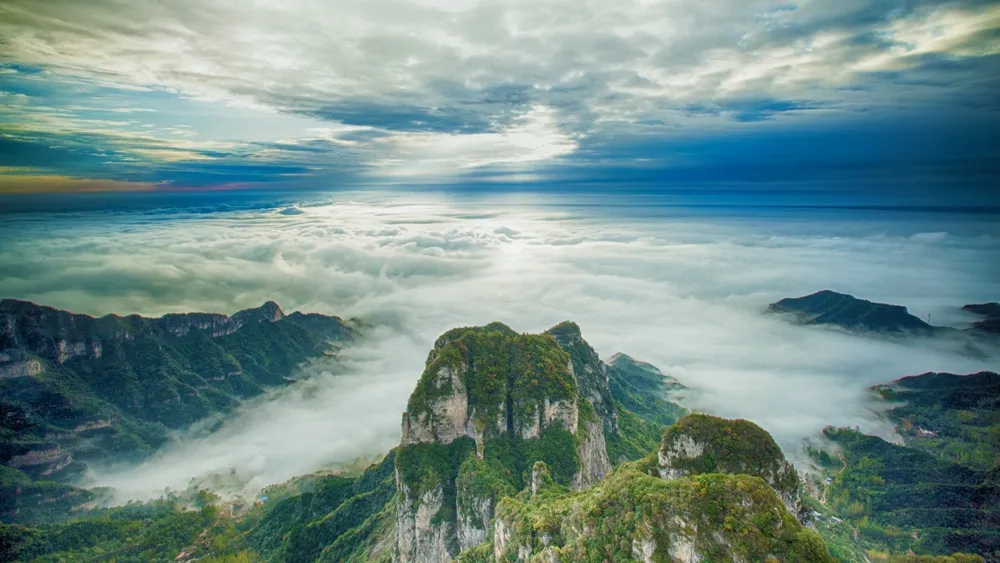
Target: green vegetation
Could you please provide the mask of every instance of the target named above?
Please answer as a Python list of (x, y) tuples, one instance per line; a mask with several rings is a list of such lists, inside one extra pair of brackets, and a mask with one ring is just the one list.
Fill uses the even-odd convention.
[(608, 369), (609, 384), (613, 398), (622, 406), (648, 422), (652, 422), (665, 427), (669, 426), (686, 413), (685, 409), (668, 400), (671, 393), (681, 390), (683, 386), (668, 378), (651, 366), (636, 361), (619, 353), (611, 362)]
[(666, 426), (657, 422), (643, 418), (616, 402), (615, 405), (618, 416), (618, 432), (605, 435), (607, 453), (610, 461), (615, 464), (639, 459), (658, 446)]
[(206, 506), (198, 510), (179, 510), (166, 501), (156, 503), (107, 510), (101, 515), (65, 523), (32, 527), (18, 525), (0, 524), (0, 561), (31, 561), (40, 563), (66, 561), (114, 561), (120, 563), (158, 561), (173, 561), (182, 551), (193, 558), (211, 553), (219, 561), (231, 560), (236, 562), (249, 560), (248, 555), (237, 547), (235, 521), (221, 517), (216, 506)]
[[(499, 546), (503, 561), (515, 561), (519, 548), (528, 547), (534, 555), (548, 550), (564, 561), (591, 561), (630, 562), (636, 559), (636, 549), (650, 549), (653, 561), (671, 561), (669, 550), (691, 545), (705, 561), (832, 561), (817, 533), (805, 528), (787, 512), (773, 491), (760, 478), (743, 475), (702, 475), (666, 481), (644, 471), (644, 463), (627, 463), (617, 469), (598, 486), (581, 492), (568, 492), (557, 487), (545, 487), (535, 496), (526, 491), (500, 502), (496, 517), (510, 533)], [(467, 561), (492, 561), (491, 554), (474, 553), (462, 559)]]
[(671, 456), (670, 468), (685, 474), (706, 474), (710, 473), (749, 474), (761, 476), (781, 494), (796, 496), (799, 484), (796, 471), (786, 462), (780, 449), (769, 434), (758, 426), (746, 420), (728, 420), (702, 414), (691, 414), (682, 418), (664, 433), (661, 449), (668, 452), (678, 450), (682, 441), (693, 441), (705, 449), (695, 457)]
[(609, 386), (617, 418), (617, 431), (605, 436), (609, 459), (614, 463), (638, 459), (644, 456), (658, 445), (665, 429), (686, 413), (682, 407), (668, 400), (672, 392), (683, 389), (681, 385), (666, 377), (652, 366), (635, 360), (622, 354), (618, 354), (609, 362), (608, 370)]
[(949, 556), (938, 556), (916, 555), (909, 554), (892, 558), (891, 563), (985, 563), (985, 561), (980, 555), (957, 553)]
[(497, 420), (505, 414), (502, 409), (508, 409), (508, 425), (528, 426), (538, 414), (545, 398), (552, 402), (576, 398), (577, 385), (568, 368), (569, 358), (553, 338), (545, 334), (537, 335), (517, 334), (499, 322), (483, 327), (455, 329), (439, 338), (422, 376), (408, 402), (408, 411), (411, 415), (430, 413), (434, 402), (453, 393), (451, 378), (438, 376), (443, 368), (447, 368), (453, 374), (460, 374), (467, 390), (470, 411), (475, 413), (474, 420), (476, 424), (495, 435), (508, 429), (497, 427)]
[(308, 491), (273, 502), (259, 505), (241, 519), (228, 517), (228, 505), (218, 506), (219, 498), (207, 491), (200, 491), (187, 500), (169, 499), (111, 509), (99, 509), (67, 522), (34, 526), (0, 524), (0, 561), (32, 561), (40, 563), (63, 561), (104, 561), (131, 562), (193, 560), (221, 563), (330, 561), (363, 562), (388, 559), (388, 553), (381, 552), (377, 545), (394, 523), (394, 458), (392, 453), (358, 477), (320, 476), (308, 480)]
[(0, 317), (9, 329), (0, 333), (0, 346), (5, 362), (0, 367), (21, 376), (0, 377), (0, 464), (18, 468), (35, 479), (68, 480), (83, 472), (87, 462), (118, 463), (140, 460), (166, 442), (169, 431), (187, 426), (210, 415), (229, 412), (243, 400), (262, 393), (267, 387), (286, 384), (297, 365), (330, 349), (330, 342), (350, 339), (352, 332), (339, 318), (294, 313), (285, 317), (273, 303), (229, 316), (204, 314), (170, 315), (157, 319), (109, 316), (98, 318), (73, 314), (20, 301), (0, 301)]
[(840, 517), (848, 521), (856, 531), (856, 539), (866, 550), (900, 556), (909, 552), (930, 555), (945, 555), (957, 552), (978, 554), (988, 558), (1000, 557), (1000, 533), (995, 524), (1000, 518), (1000, 482), (995, 470), (987, 472), (945, 461), (919, 449), (891, 444), (881, 439), (851, 430), (830, 428), (823, 433), (838, 446), (846, 467), (831, 477), (826, 493), (826, 505)]
[(475, 443), (471, 438), (463, 437), (448, 444), (430, 443), (413, 444), (401, 447), (397, 450), (395, 464), (401, 483), (409, 488), (414, 498), (414, 506), (419, 505), (419, 499), (426, 493), (439, 487), (443, 489), (444, 498), (441, 509), (434, 519), (453, 522), (457, 519), (456, 506), (456, 482), (462, 462), (475, 451)]
[(618, 432), (615, 420), (614, 400), (601, 367), (601, 363), (596, 352), (583, 338), (579, 325), (570, 321), (564, 321), (549, 329), (546, 334), (552, 336), (564, 350), (568, 353), (579, 388), (579, 394), (591, 403), (596, 414), (603, 421), (606, 438)]
[(378, 553), (377, 543), (394, 523), (394, 500), (396, 491), (393, 473), (394, 455), (390, 454), (380, 463), (370, 468), (359, 478), (330, 477), (321, 479), (314, 492), (284, 500), (265, 512), (260, 521), (249, 533), (247, 543), (255, 548), (267, 561), (304, 562), (310, 561), (351, 562), (370, 561), (388, 557), (388, 553)]
[(881, 385), (873, 387), (884, 399), (900, 404), (887, 412), (908, 445), (928, 452), (944, 460), (983, 470), (991, 469), (1000, 459), (1000, 374), (983, 372), (966, 376), (938, 373), (931, 373), (900, 379), (889, 385)]

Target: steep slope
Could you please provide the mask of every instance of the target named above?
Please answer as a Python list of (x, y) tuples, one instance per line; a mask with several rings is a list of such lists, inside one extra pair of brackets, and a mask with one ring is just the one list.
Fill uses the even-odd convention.
[(777, 494), (789, 512), (804, 521), (807, 517), (799, 496), (799, 479), (796, 471), (785, 459), (780, 449), (769, 434), (758, 426), (746, 420), (727, 420), (702, 414), (692, 414), (681, 419), (665, 431), (658, 454), (658, 474), (665, 479), (673, 479), (690, 475), (718, 473), (752, 475), (762, 478)]
[(855, 539), (880, 551), (901, 554), (911, 551), (928, 555), (944, 555), (959, 552), (979, 554), (991, 561), (1000, 559), (1000, 532), (997, 527), (1000, 517), (1000, 465), (986, 472), (941, 460), (919, 449), (891, 444), (877, 437), (864, 435), (854, 430), (829, 428), (823, 433), (838, 446), (836, 451), (845, 466), (831, 475), (826, 497), (827, 504), (856, 528)]
[(394, 524), (395, 495), (394, 462), (395, 453), (391, 452), (384, 460), (372, 466), (359, 477), (326, 476), (318, 478), (309, 491), (269, 504), (247, 536), (247, 544), (265, 561), (294, 563), (315, 561), (348, 562), (389, 561), (392, 546), (385, 542)]
[(625, 354), (619, 353), (609, 358), (607, 371), (611, 393), (616, 403), (646, 420), (665, 426), (671, 425), (681, 416), (685, 415), (685, 409), (670, 401), (673, 395), (685, 389), (678, 381), (664, 374), (658, 369), (650, 364), (638, 361)]
[(1000, 459), (1000, 375), (989, 371), (966, 375), (939, 373), (929, 373), (901, 378), (886, 385), (877, 385), (872, 388), (886, 400), (895, 404), (886, 413), (908, 445), (928, 452), (944, 460), (983, 470), (991, 469)]
[(212, 414), (228, 412), (245, 399), (259, 394), (269, 387), (286, 384), (298, 364), (329, 352), (333, 344), (351, 339), (353, 330), (339, 318), (295, 313), (286, 316), (274, 302), (230, 316), (204, 313), (172, 314), (157, 318), (109, 315), (98, 318), (65, 312), (23, 301), (5, 300), (0, 302), (0, 409), (5, 414), (0, 423), (0, 463), (23, 470), (36, 478), (69, 478), (83, 470), (85, 462), (112, 463), (140, 458), (164, 443), (169, 430), (183, 428)]
[[(640, 461), (627, 463), (616, 469), (597, 486), (575, 493), (553, 481), (544, 462), (534, 465), (530, 487), (499, 502), (491, 542), (465, 551), (458, 560), (467, 563), (517, 562), (622, 561), (668, 561), (677, 563), (746, 561), (833, 562), (817, 533), (806, 528), (785, 508), (792, 486), (785, 478), (795, 476), (768, 434), (751, 423), (690, 415), (667, 430), (661, 451)], [(724, 445), (721, 437), (732, 431), (752, 443), (732, 451), (715, 448)], [(682, 473), (674, 472), (683, 461), (675, 455), (682, 442), (688, 451), (701, 450), (703, 455), (682, 457), (691, 462)], [(743, 472), (760, 473), (773, 480), (781, 494), (763, 478)], [(713, 453), (726, 453), (718, 464), (709, 459)]]
[[(622, 357), (610, 369), (583, 339), (578, 326), (567, 321), (540, 335), (519, 334), (499, 323), (450, 331), (438, 339), (401, 421), (403, 438), (395, 460), (397, 498), (394, 560), (403, 563), (439, 563), (460, 556), (469, 561), (573, 560), (611, 555), (653, 561), (670, 554), (682, 561), (748, 559), (772, 555), (780, 561), (829, 561), (821, 540), (798, 523), (798, 478), (768, 434), (750, 423), (695, 416), (684, 418), (665, 433), (659, 455), (644, 451), (645, 461), (629, 465), (602, 481), (610, 469), (606, 437), (629, 439), (626, 420), (656, 426), (621, 406), (612, 394), (610, 371), (635, 394), (637, 403), (653, 409), (651, 399), (673, 384), (653, 368)], [(683, 457), (680, 444), (707, 455)], [(742, 444), (734, 449), (729, 441), (734, 430)], [(738, 533), (726, 526), (732, 521), (743, 522)], [(608, 510), (598, 524), (591, 521)]]
[(770, 305), (769, 309), (774, 312), (790, 313), (796, 316), (799, 321), (805, 324), (824, 324), (840, 326), (847, 329), (877, 332), (929, 334), (936, 329), (917, 317), (908, 313), (907, 307), (873, 302), (829, 290), (824, 290), (813, 294), (797, 298), (786, 298)]
[(403, 416), (401, 445), (396, 458), (397, 504), (396, 556), (400, 562), (446, 562), (461, 551), (484, 542), (497, 500), (524, 487), (525, 472), (536, 460), (548, 461), (559, 484), (581, 488), (598, 481), (610, 468), (604, 441), (604, 421), (598, 416), (592, 403), (583, 397), (572, 358), (550, 334), (531, 335), (519, 334), (499, 323), (450, 331), (438, 339)]

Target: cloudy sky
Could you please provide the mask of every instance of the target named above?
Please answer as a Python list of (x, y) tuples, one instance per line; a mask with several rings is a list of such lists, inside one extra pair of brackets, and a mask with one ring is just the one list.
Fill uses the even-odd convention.
[(895, 203), (967, 205), (996, 204), (1000, 118), (1000, 2), (979, 0), (800, 0), (796, 1), (566, 0), (175, 0), (5, 0), (0, 3), (0, 193), (270, 189), (324, 189), (368, 185), (575, 186), (715, 186), (746, 182), (826, 188), (848, 184), (866, 191), (894, 194)]

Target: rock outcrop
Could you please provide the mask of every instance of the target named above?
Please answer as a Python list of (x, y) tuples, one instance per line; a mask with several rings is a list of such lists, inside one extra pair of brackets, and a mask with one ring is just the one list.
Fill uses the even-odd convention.
[(664, 479), (670, 480), (693, 475), (718, 473), (750, 475), (760, 477), (773, 489), (790, 513), (805, 523), (808, 512), (804, 509), (799, 494), (799, 478), (794, 468), (787, 460), (769, 433), (747, 420), (728, 420), (701, 414), (691, 414), (680, 419), (665, 432), (657, 456), (659, 476)]
[(536, 467), (532, 474), (543, 476), (532, 484), (532, 493), (506, 498), (498, 504), (495, 517), (492, 550), (473, 549), (457, 558), (460, 563), (607, 561), (668, 561), (680, 563), (758, 561), (830, 563), (834, 561), (816, 532), (806, 528), (786, 511), (781, 500), (765, 482), (755, 476), (719, 474), (695, 475), (666, 481), (643, 470), (641, 463), (627, 464), (604, 479), (601, 485), (577, 494), (571, 494), (544, 480), (544, 471)]
[[(273, 386), (288, 384), (298, 365), (335, 348), (335, 342), (349, 340), (354, 330), (337, 317), (296, 313), (286, 316), (274, 301), (230, 315), (207, 313), (170, 314), (157, 318), (110, 315), (97, 318), (12, 299), (0, 300), (0, 379), (4, 392), (0, 406), (16, 405), (30, 421), (17, 431), (16, 444), (0, 463), (56, 443), (75, 460), (58, 467), (48, 463), (30, 464), (31, 457), (18, 457), (28, 475), (44, 475), (65, 480), (84, 470), (86, 463), (136, 461), (168, 440), (167, 429), (180, 429), (214, 414), (221, 414)], [(98, 432), (89, 427), (95, 420), (111, 421)]]
[(580, 394), (592, 404), (596, 413), (603, 422), (605, 433), (618, 433), (618, 418), (609, 384), (607, 366), (598, 356), (595, 350), (584, 340), (579, 325), (570, 321), (566, 321), (548, 329), (547, 334), (551, 335), (570, 356), (579, 386)]
[[(554, 477), (564, 485), (582, 489), (600, 480), (610, 469), (604, 437), (605, 421), (594, 413), (598, 408), (581, 393), (582, 386), (597, 390), (602, 379), (607, 389), (607, 378), (595, 353), (593, 365), (577, 363), (551, 334), (521, 335), (498, 322), (486, 326), (452, 330), (440, 337), (428, 357), (426, 367), (402, 417), (402, 441), (397, 463), (397, 539), (396, 560), (402, 563), (448, 561), (461, 551), (487, 541), (496, 501), (526, 486), (523, 467), (542, 459), (552, 460), (559, 469)], [(593, 351), (580, 338), (572, 343)], [(581, 378), (576, 370), (589, 370)], [(426, 465), (438, 465), (427, 471)]]

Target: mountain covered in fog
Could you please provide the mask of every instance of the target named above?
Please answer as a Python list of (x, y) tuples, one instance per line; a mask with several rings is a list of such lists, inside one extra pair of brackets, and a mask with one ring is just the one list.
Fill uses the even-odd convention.
[(0, 463), (37, 478), (66, 480), (80, 473), (89, 461), (104, 464), (140, 459), (164, 444), (170, 431), (182, 429), (209, 416), (228, 413), (243, 401), (290, 381), (298, 364), (330, 352), (353, 336), (353, 328), (337, 317), (296, 312), (286, 315), (274, 302), (228, 315), (209, 313), (170, 314), (157, 318), (109, 315), (98, 318), (67, 312), (24, 301), (0, 300), (0, 390), (3, 432), (0, 436)]
[(768, 309), (774, 312), (793, 314), (802, 324), (813, 324), (834, 325), (853, 330), (860, 330), (877, 332), (929, 334), (936, 328), (908, 312), (904, 306), (879, 303), (857, 298), (851, 295), (827, 290), (823, 290), (813, 294), (796, 298), (786, 298), (770, 305)]
[[(1000, 538), (991, 529), (998, 498), (996, 374), (926, 374), (873, 388), (896, 405), (886, 411), (907, 443), (901, 446), (846, 428), (825, 431), (826, 448), (808, 450), (815, 468), (806, 475), (793, 467), (770, 434), (752, 422), (688, 413), (677, 402), (689, 389), (654, 366), (621, 353), (602, 361), (575, 322), (563, 322), (540, 334), (522, 334), (501, 323), (451, 329), (435, 341), (401, 417), (401, 442), (379, 461), (356, 473), (305, 475), (262, 491), (256, 499), (222, 500), (207, 489), (172, 492), (156, 502), (99, 509), (99, 494), (47, 479), (69, 479), (78, 460), (126, 458), (116, 448), (136, 428), (181, 428), (204, 414), (179, 416), (217, 394), (236, 402), (286, 381), (295, 365), (336, 349), (355, 333), (337, 317), (283, 313), (273, 302), (229, 316), (204, 314), (91, 318), (17, 301), (3, 301), (3, 446), (10, 455), (0, 474), (0, 560), (52, 561), (101, 559), (112, 553), (117, 561), (212, 561), (462, 563), (605, 561), (695, 561), (862, 562), (872, 553), (945, 555), (957, 551), (994, 555)], [(88, 410), (67, 419), (50, 415), (49, 398), (67, 407), (103, 405), (111, 424), (86, 426)], [(110, 373), (140, 401), (122, 402), (110, 385), (101, 387), (99, 373)], [(889, 313), (865, 320), (869, 326), (902, 318)], [(978, 555), (933, 560), (981, 563)], [(219, 375), (250, 382), (245, 392)], [(172, 413), (150, 403), (171, 400)], [(58, 456), (45, 458), (46, 444), (54, 444)], [(167, 386), (174, 394), (148, 395)], [(225, 413), (229, 403), (206, 412)]]
[(972, 327), (978, 330), (991, 333), (1000, 333), (1000, 303), (994, 302), (980, 304), (970, 304), (963, 306), (962, 310), (982, 318), (973, 323)]

